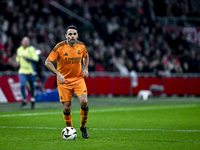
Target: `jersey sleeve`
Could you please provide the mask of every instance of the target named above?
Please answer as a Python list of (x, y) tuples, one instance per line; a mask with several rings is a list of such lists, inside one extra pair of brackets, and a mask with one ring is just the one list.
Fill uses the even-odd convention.
[(35, 48), (31, 46), (31, 59), (32, 59), (37, 62), (38, 60), (39, 62), (39, 56), (36, 54), (35, 49)]
[(57, 44), (49, 55), (48, 58), (49, 60), (53, 62), (57, 60), (58, 56), (58, 44)]
[(87, 56), (88, 52), (85, 46), (84, 45), (83, 57), (84, 58)]

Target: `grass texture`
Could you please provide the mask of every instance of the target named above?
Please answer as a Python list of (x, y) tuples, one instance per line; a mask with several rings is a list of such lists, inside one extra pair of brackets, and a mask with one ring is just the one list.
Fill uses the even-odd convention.
[(29, 104), (23, 108), (19, 107), (20, 103), (0, 104), (0, 150), (61, 150), (65, 149), (84, 150), (156, 150), (198, 150), (200, 147), (200, 98), (152, 98), (146, 101), (140, 100), (133, 97), (114, 97), (110, 98), (104, 97), (88, 97), (90, 107), (88, 123), (87, 122), (88, 131), (90, 136), (89, 139), (83, 139), (81, 135), (80, 126), (80, 105), (77, 98), (73, 98), (72, 103), (72, 112), (74, 128), (77, 130), (78, 136), (74, 141), (66, 141), (61, 138), (61, 132), (65, 125), (62, 115), (62, 104), (58, 102), (40, 102), (36, 103), (36, 108), (32, 111)]

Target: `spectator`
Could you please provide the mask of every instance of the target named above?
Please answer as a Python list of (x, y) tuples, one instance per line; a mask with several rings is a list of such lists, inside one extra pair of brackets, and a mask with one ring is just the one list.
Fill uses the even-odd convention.
[(89, 62), (88, 70), (92, 71), (96, 71), (94, 59), (93, 61), (93, 58), (91, 58), (90, 57)]
[[(81, 40), (88, 39), (84, 42), (88, 47), (88, 51), (90, 51), (94, 61), (91, 60), (95, 67), (94, 71), (118, 71), (113, 62), (118, 57), (122, 57), (125, 61), (125, 66), (130, 70), (132, 66), (130, 62), (135, 63), (134, 68), (139, 70), (151, 72), (156, 68), (164, 55), (170, 56), (171, 54), (174, 59), (179, 59), (183, 72), (188, 72), (199, 73), (199, 60), (198, 56), (190, 53), (191, 48), (189, 46), (183, 34), (170, 30), (160, 21), (156, 20), (156, 16), (170, 16), (172, 17), (199, 16), (198, 4), (196, 1), (178, 0), (161, 1), (155, 0), (121, 1), (123, 0), (116, 1), (94, 0), (84, 1), (56, 1), (67, 8), (74, 11), (75, 13), (93, 23), (96, 29), (90, 29), (89, 27), (83, 32), (79, 32), (79, 36)], [(31, 8), (30, 5), (30, 1), (27, 0), (17, 1), (10, 0), (6, 1), (6, 5), (2, 4), (1, 7), (0, 23), (1, 35), (0, 49), (5, 51), (7, 54), (7, 63), (11, 65), (16, 69), (13, 61), (10, 61), (14, 56), (16, 49), (20, 44), (20, 39), (27, 34), (30, 38), (31, 44), (39, 48), (43, 51), (42, 55), (46, 55), (50, 53), (56, 42), (63, 40), (64, 38), (62, 33), (65, 31), (65, 25), (68, 21), (84, 28), (86, 27), (70, 16), (67, 17), (49, 5), (49, 1), (38, 1), (33, 3)], [(175, 21), (174, 25), (181, 25), (190, 24), (195, 25), (195, 22), (181, 22)], [(178, 63), (174, 63), (169, 59), (169, 69), (173, 71)], [(114, 53), (109, 51), (114, 47)], [(167, 25), (170, 21), (165, 20)], [(163, 68), (165, 68), (164, 64), (161, 63)], [(196, 25), (200, 25), (197, 21)], [(103, 63), (108, 61), (108, 64)]]
[(170, 77), (171, 75), (171, 71), (169, 67), (169, 62), (167, 54), (166, 56), (165, 54), (162, 58), (160, 66), (159, 64), (154, 71), (155, 74), (159, 77)]
[(30, 40), (28, 37), (24, 37), (22, 40), (21, 44), (23, 44), (17, 49), (16, 60), (17, 62), (20, 67), (19, 68), (19, 78), (21, 85), (21, 91), (23, 96), (23, 100), (21, 104), (21, 107), (25, 106), (27, 103), (27, 97), (25, 91), (25, 89), (27, 81), (28, 81), (31, 87), (30, 91), (31, 93), (31, 108), (34, 109), (35, 101), (35, 84), (34, 86), (35, 79), (35, 74), (34, 76), (35, 69), (35, 63), (39, 60), (38, 56), (35, 52), (35, 48), (33, 46), (29, 46), (30, 42)]
[(4, 51), (4, 43), (3, 45), (2, 40), (0, 36), (0, 51)]
[(197, 59), (196, 53), (195, 50), (191, 50), (191, 51), (189, 55), (188, 61), (189, 67), (190, 72), (195, 73), (196, 73), (200, 72), (199, 67), (200, 64), (199, 63)]
[(2, 52), (3, 54), (3, 51), (0, 51), (0, 71), (5, 71), (6, 69), (3, 61), (2, 60), (3, 56)]
[(182, 73), (183, 71), (182, 66), (181, 68), (180, 60), (176, 59), (173, 60), (174, 66), (174, 68), (175, 69), (171, 70), (171, 72), (178, 73)]
[(187, 61), (184, 61), (182, 64), (183, 71), (184, 73), (188, 73), (189, 71), (189, 63), (188, 65)]
[(129, 71), (127, 67), (125, 65), (124, 59), (122, 58), (117, 58), (119, 59), (114, 59), (114, 64), (115, 66), (118, 70), (121, 76), (129, 76)]
[(111, 20), (108, 22), (107, 27), (108, 34), (111, 35), (120, 28), (120, 25), (118, 23), (118, 17), (116, 16), (111, 17)]

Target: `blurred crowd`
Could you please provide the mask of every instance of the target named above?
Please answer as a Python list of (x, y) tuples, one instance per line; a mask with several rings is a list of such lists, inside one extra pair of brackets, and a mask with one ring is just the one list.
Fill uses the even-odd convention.
[[(20, 46), (21, 39), (25, 36), (29, 37), (33, 46), (40, 51), (41, 65), (37, 65), (45, 70), (43, 62), (56, 44), (65, 39), (64, 35), (66, 31), (66, 26), (73, 24), (77, 26), (79, 30), (79, 40), (83, 42), (86, 46), (90, 56), (89, 71), (108, 72), (118, 72), (122, 75), (127, 76), (133, 70), (137, 72), (153, 72), (159, 76), (167, 76), (171, 73), (200, 73), (200, 51), (189, 47), (182, 32), (178, 33), (172, 30), (167, 30), (167, 27), (163, 25), (161, 21), (157, 20), (156, 16), (186, 17), (189, 16), (200, 17), (200, 2), (197, 0), (192, 1), (186, 0), (97, 0), (53, 0), (55, 1), (93, 24), (93, 28), (82, 23), (69, 15), (65, 14), (61, 11), (49, 4), (50, 0), (22, 0), (20, 1), (9, 0), (1, 2), (0, 9), (0, 71), (7, 71), (5, 70), (17, 71), (15, 60), (16, 49)], [(184, 24), (180, 21), (177, 25), (181, 26)]]

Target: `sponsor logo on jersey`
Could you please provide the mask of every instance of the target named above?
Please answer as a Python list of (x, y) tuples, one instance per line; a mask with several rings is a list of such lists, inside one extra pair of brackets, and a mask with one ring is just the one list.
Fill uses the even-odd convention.
[(65, 60), (68, 64), (73, 64), (82, 62), (81, 61), (82, 57), (72, 57), (70, 58), (66, 57)]

